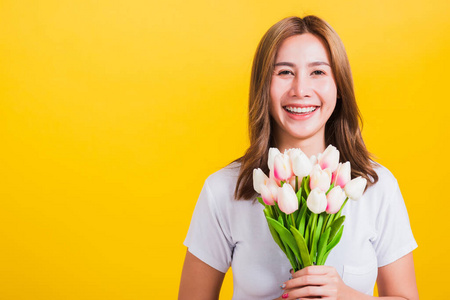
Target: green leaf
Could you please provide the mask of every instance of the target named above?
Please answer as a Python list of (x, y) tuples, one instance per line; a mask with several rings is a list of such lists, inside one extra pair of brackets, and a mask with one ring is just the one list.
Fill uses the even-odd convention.
[[(270, 223), (268, 220), (268, 226), (271, 234), (274, 240), (283, 252), (287, 255), (286, 249), (284, 245), (284, 244), (280, 238), (278, 233), (277, 232)], [(267, 219), (268, 217), (266, 216), (266, 220)]]
[(300, 210), (298, 209), (292, 213), (292, 215), (294, 218), (295, 223), (291, 225), (297, 226), (296, 221), (298, 217)]
[(297, 196), (298, 201), (299, 199), (299, 203), (300, 205), (302, 191), (302, 187), (299, 187), (299, 188), (296, 194)]
[(312, 249), (312, 245), (314, 240), (316, 227), (317, 223), (318, 215), (314, 213), (313, 215), (312, 213), (312, 217), (313, 219), (310, 227), (309, 244), (308, 243), (310, 251)]
[(331, 229), (329, 238), (328, 243), (333, 239), (343, 223), (345, 219), (345, 216), (341, 216), (332, 223), (331, 223), (330, 227)]
[(306, 212), (307, 206), (305, 205), (303, 205), (297, 217), (296, 224), (296, 229), (297, 227), (302, 235), (304, 234), (304, 230), (306, 219)]
[(306, 198), (302, 196), (302, 205), (307, 205), (306, 200)]
[(328, 250), (327, 250), (324, 255), (322, 259), (323, 263), (323, 265), (324, 265), (326, 261), (328, 256), (332, 249)]
[(270, 217), (273, 218), (273, 215), (271, 209), (269, 207), (265, 207), (263, 210), (264, 213), (266, 217)]
[(330, 243), (327, 246), (327, 252), (334, 248), (339, 242), (341, 238), (343, 231), (344, 226), (342, 225), (339, 229), (337, 233)]
[(295, 256), (300, 257), (300, 255), (298, 247), (296, 242), (291, 232), (287, 229), (281, 224), (277, 221), (269, 217), (266, 217), (267, 221), (270, 223), (280, 236), (281, 240), (289, 246), (295, 255)]
[(302, 182), (303, 184), (303, 188), (305, 192), (306, 196), (309, 196), (310, 191), (309, 187), (310, 183), (310, 176), (308, 175), (305, 180), (305, 177)]
[(312, 249), (311, 253), (312, 253), (311, 259), (313, 262), (317, 262), (316, 257), (317, 259), (316, 253), (318, 253), (318, 245), (322, 230), (323, 223), (324, 219), (324, 215), (323, 213), (319, 215), (318, 216), (317, 226), (315, 226), (314, 231), (314, 236), (312, 244)]
[(308, 222), (305, 229), (304, 237), (308, 247), (309, 250), (310, 248), (310, 238), (313, 238), (309, 235), (311, 235), (311, 229), (312, 223), (314, 220), (314, 216), (318, 216), (317, 215), (312, 213), (309, 217), (308, 220)]
[(330, 233), (331, 229), (329, 226), (321, 236), (320, 238), (317, 253), (318, 251), (317, 260), (317, 265), (322, 265), (326, 262), (323, 259), (326, 252), (327, 247), (327, 243)]
[(304, 238), (296, 228), (292, 227), (290, 228), (295, 240), (300, 252), (300, 255), (303, 268), (312, 265), (309, 254), (306, 242)]
[(261, 197), (257, 197), (258, 202), (264, 206), (265, 208), (266, 205)]
[(282, 226), (284, 227), (284, 223), (283, 219), (281, 215), (278, 216), (278, 221), (281, 225)]
[(295, 271), (297, 271), (299, 270), (299, 266), (298, 265), (297, 260), (294, 254), (290, 248), (290, 247), (285, 244), (287, 243), (284, 243), (285, 248), (287, 251), (285, 253), (288, 259), (289, 260), (292, 267)]

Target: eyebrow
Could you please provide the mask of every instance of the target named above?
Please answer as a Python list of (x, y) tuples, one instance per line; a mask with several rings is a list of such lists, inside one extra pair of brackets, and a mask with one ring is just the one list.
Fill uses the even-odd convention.
[[(308, 63), (308, 67), (324, 65), (330, 66), (330, 64), (326, 62), (322, 61), (316, 61)], [(285, 66), (293, 67), (297, 66), (293, 63), (289, 62), (279, 62), (274, 64), (275, 68), (277, 66)]]

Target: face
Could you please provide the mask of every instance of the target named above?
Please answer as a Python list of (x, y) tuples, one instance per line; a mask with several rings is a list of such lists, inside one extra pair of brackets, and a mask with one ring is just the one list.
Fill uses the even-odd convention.
[(275, 122), (274, 134), (278, 143), (291, 147), (298, 146), (303, 143), (325, 143), (325, 125), (336, 105), (337, 90), (327, 51), (321, 40), (311, 34), (307, 33), (286, 38), (278, 50), (270, 88), (270, 114)]

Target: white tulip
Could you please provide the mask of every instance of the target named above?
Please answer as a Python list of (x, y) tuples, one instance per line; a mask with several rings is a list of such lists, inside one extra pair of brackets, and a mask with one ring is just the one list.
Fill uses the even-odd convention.
[(258, 168), (253, 170), (253, 185), (254, 189), (257, 193), (261, 194), (261, 186), (264, 185), (268, 178), (260, 168)]
[(287, 214), (291, 214), (292, 213), (298, 209), (298, 200), (296, 194), (294, 190), (290, 184), (284, 184), (282, 188), (278, 188), (278, 197), (277, 201), (280, 209), (283, 212)]
[(277, 184), (274, 180), (270, 179), (268, 179), (261, 187), (261, 196), (263, 200), (266, 205), (275, 205), (273, 204), (277, 201), (278, 193), (278, 188), (279, 188)]
[(339, 152), (335, 146), (329, 145), (321, 155), (319, 155), (318, 162), (322, 169), (326, 169), (327, 168), (331, 170), (331, 172), (333, 172), (337, 169), (339, 162)]
[(367, 183), (366, 179), (360, 176), (356, 178), (355, 178), (347, 183), (344, 188), (345, 192), (349, 198), (353, 200), (357, 200), (361, 197), (364, 192)]
[(268, 158), (268, 164), (269, 170), (273, 170), (274, 160), (276, 155), (281, 153), (280, 152), (277, 148), (271, 148), (269, 149)]
[(300, 151), (301, 152), (296, 152), (291, 159), (292, 159), (292, 166), (294, 174), (300, 178), (302, 178), (309, 175), (313, 167), (310, 160), (309, 159), (304, 153)]
[(333, 174), (333, 178), (332, 180), (335, 185), (339, 185), (340, 187), (344, 188), (347, 183), (351, 180), (351, 169), (350, 162), (348, 161), (342, 164), (340, 162), (337, 169)]
[(325, 192), (318, 188), (314, 188), (310, 193), (307, 199), (307, 205), (308, 209), (314, 213), (319, 214), (325, 211), (327, 207), (327, 200)]
[(311, 172), (310, 175), (310, 189), (312, 190), (316, 188), (320, 188), (322, 191), (327, 192), (330, 186), (331, 182), (331, 174), (332, 176), (330, 169), (328, 169), (322, 170), (320, 166), (318, 164), (313, 167)]
[(326, 211), (327, 213), (332, 214), (337, 213), (340, 209), (346, 198), (347, 197), (343, 189), (339, 186), (335, 186), (327, 195), (327, 206)]

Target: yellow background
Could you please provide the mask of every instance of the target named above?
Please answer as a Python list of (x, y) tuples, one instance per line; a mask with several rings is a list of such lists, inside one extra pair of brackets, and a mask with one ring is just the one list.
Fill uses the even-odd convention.
[[(409, 211), (411, 223), (419, 248), (414, 252), (418, 285), (422, 300), (448, 298), (449, 247), (448, 198), (449, 99), (450, 8), (447, 0), (409, 1), (376, 0), (362, 1), (332, 1), (212, 0), (44, 1), (2, 0), (0, 8), (0, 300), (37, 299), (176, 299), (185, 249), (182, 245), (198, 195), (206, 177), (242, 154), (247, 146), (246, 108), (251, 62), (258, 41), (269, 27), (282, 18), (293, 15), (317, 14), (327, 20), (337, 30), (347, 48), (355, 79), (357, 97), (365, 122), (363, 134), (368, 148), (398, 179)], [(231, 296), (231, 275), (227, 275), (222, 295), (228, 300)]]

